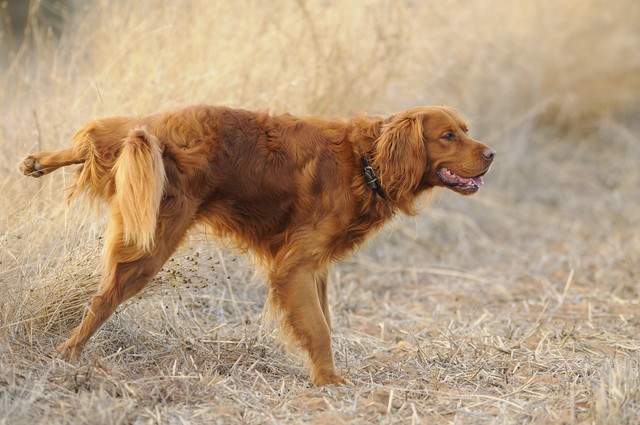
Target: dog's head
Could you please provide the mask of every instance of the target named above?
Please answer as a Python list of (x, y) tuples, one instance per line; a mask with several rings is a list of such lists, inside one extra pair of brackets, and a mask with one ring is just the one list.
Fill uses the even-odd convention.
[(408, 110), (395, 115), (385, 121), (375, 147), (375, 162), (380, 174), (381, 185), (394, 201), (405, 204), (412, 201), (417, 193), (434, 186), (443, 186), (465, 195), (476, 193), (483, 183), (482, 176), (489, 170), (496, 152), (484, 144), (469, 137), (467, 123), (450, 107), (421, 107)]

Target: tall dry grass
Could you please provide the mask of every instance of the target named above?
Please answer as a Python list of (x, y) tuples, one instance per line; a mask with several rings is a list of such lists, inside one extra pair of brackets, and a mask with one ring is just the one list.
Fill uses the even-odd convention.
[[(223, 417), (228, 422), (449, 422), (537, 423), (552, 422), (635, 423), (639, 417), (637, 348), (640, 263), (638, 179), (640, 64), (640, 3), (631, 0), (505, 1), (245, 1), (113, 2), (78, 2), (59, 40), (34, 20), (25, 45), (3, 69), (0, 95), (0, 191), (3, 195), (0, 223), (0, 423), (40, 422), (73, 424), (91, 414), (96, 423), (205, 421)], [(96, 284), (102, 220), (62, 205), (62, 193), (72, 174), (64, 171), (37, 181), (18, 176), (14, 165), (29, 151), (62, 148), (79, 125), (94, 116), (147, 113), (200, 102), (299, 114), (346, 115), (361, 111), (386, 114), (417, 105), (450, 104), (470, 118), (472, 134), (499, 150), (498, 160), (479, 196), (463, 199), (445, 194), (416, 222), (401, 221), (333, 274), (337, 362), (355, 384), (350, 390), (309, 389), (299, 359), (274, 350), (271, 331), (257, 325), (265, 290), (253, 277), (251, 264), (217, 248), (198, 233), (162, 272), (147, 299), (128, 303), (95, 338), (89, 362), (76, 368), (46, 358), (82, 315), (88, 295)]]

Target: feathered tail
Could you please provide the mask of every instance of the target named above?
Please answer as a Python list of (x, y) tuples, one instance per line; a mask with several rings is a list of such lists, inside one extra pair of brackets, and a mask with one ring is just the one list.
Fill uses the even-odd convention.
[(123, 143), (122, 150), (112, 169), (115, 186), (115, 200), (122, 219), (122, 239), (127, 244), (131, 244), (143, 252), (148, 252), (153, 248), (157, 219), (164, 190), (166, 176), (162, 158), (162, 149), (159, 140), (141, 127), (130, 131)]

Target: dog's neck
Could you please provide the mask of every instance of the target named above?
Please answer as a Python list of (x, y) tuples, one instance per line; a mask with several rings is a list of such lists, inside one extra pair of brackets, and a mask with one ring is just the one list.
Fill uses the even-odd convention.
[(384, 118), (379, 116), (358, 116), (352, 119), (352, 125), (350, 135), (351, 140), (354, 146), (354, 152), (358, 155), (361, 165), (362, 174), (367, 187), (381, 198), (386, 200), (386, 194), (380, 183), (374, 167), (372, 167), (371, 162), (375, 156), (375, 142), (380, 136), (381, 131)]
[(361, 160), (363, 172), (366, 183), (369, 188), (379, 196), (384, 199), (387, 197), (384, 190), (379, 182), (374, 170), (371, 166), (365, 154), (361, 154)]

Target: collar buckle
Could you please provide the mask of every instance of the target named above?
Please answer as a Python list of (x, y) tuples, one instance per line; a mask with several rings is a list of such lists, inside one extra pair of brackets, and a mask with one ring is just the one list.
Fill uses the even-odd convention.
[(373, 191), (378, 194), (381, 198), (385, 199), (386, 195), (384, 191), (379, 183), (376, 175), (365, 155), (363, 154), (361, 157), (363, 172), (367, 186)]

